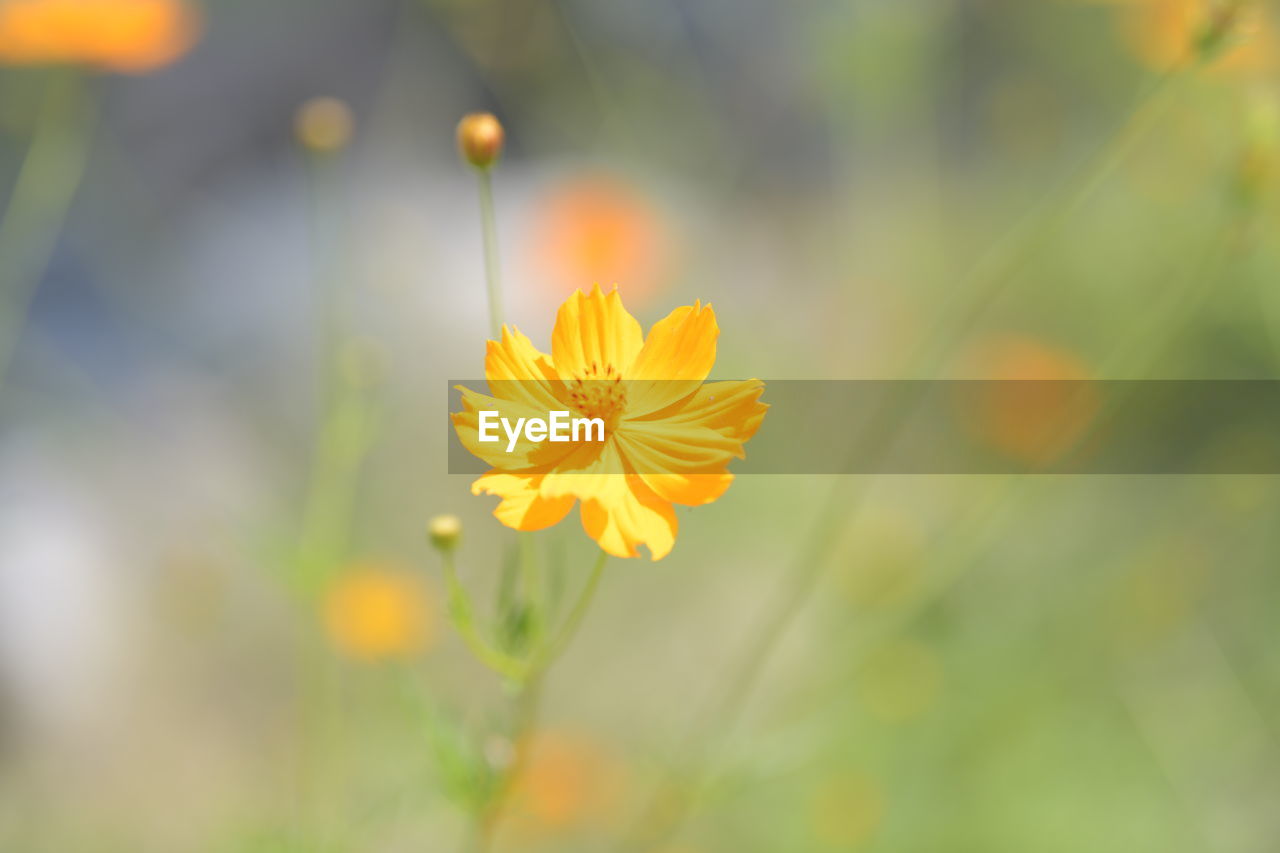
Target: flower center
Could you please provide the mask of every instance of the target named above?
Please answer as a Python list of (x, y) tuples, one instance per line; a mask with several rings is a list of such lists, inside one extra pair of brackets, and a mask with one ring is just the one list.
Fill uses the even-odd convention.
[(603, 365), (593, 362), (582, 376), (576, 378), (567, 386), (570, 400), (579, 413), (590, 418), (602, 418), (606, 423), (607, 428), (612, 429), (618, 416), (626, 405), (626, 395), (619, 370), (610, 365)]

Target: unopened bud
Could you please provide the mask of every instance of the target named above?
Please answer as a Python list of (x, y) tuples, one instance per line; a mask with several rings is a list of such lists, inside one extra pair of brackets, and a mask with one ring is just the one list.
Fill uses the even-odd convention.
[(331, 97), (318, 97), (307, 101), (298, 110), (295, 117), (295, 135), (301, 145), (308, 150), (319, 153), (333, 153), (346, 147), (352, 136), (354, 121), (350, 108), (342, 101)]
[(432, 518), (428, 524), (428, 532), (431, 543), (434, 547), (443, 552), (450, 552), (455, 549), (460, 538), (462, 528), (460, 519), (456, 515), (444, 514)]
[(474, 167), (481, 169), (488, 169), (497, 161), (502, 152), (505, 136), (503, 127), (496, 117), (489, 113), (472, 113), (464, 117), (459, 123), (457, 129), (457, 143), (461, 156)]

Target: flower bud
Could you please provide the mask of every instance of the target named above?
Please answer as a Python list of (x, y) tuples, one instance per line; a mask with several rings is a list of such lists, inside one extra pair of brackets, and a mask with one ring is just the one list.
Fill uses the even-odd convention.
[(472, 113), (464, 117), (459, 123), (457, 129), (457, 144), (463, 159), (478, 169), (488, 169), (495, 163), (501, 154), (505, 136), (503, 127), (496, 117), (489, 113)]
[(295, 117), (295, 134), (298, 141), (304, 148), (316, 153), (333, 153), (346, 147), (352, 135), (354, 122), (350, 109), (343, 101), (330, 97), (316, 97), (305, 102), (298, 110)]
[(460, 538), (462, 528), (460, 519), (456, 515), (444, 514), (432, 518), (428, 524), (428, 533), (432, 545), (440, 551), (447, 553), (455, 549)]

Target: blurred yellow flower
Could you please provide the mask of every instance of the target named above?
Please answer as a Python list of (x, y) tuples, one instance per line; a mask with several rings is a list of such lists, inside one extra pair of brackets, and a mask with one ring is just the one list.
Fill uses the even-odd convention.
[(370, 661), (409, 656), (427, 649), (433, 639), (433, 624), (428, 590), (418, 574), (377, 564), (362, 564), (351, 568), (335, 578), (326, 595), (324, 606), (325, 625), (331, 641), (338, 650), (355, 659)]
[(525, 764), (512, 786), (512, 801), (516, 827), (527, 832), (560, 833), (585, 824), (605, 822), (619, 803), (625, 782), (625, 767), (615, 755), (591, 738), (568, 732), (544, 731), (532, 736), (524, 747), (527, 751)]
[(585, 283), (619, 287), (633, 304), (641, 304), (656, 292), (669, 264), (670, 240), (659, 213), (640, 191), (615, 176), (577, 176), (555, 186), (537, 207), (531, 242), (534, 269), (558, 297)]
[(0, 0), (0, 64), (83, 64), (117, 72), (142, 73), (172, 62), (185, 53), (195, 41), (199, 25), (195, 9), (180, 0)]
[(310, 99), (301, 105), (295, 115), (295, 137), (304, 148), (319, 153), (331, 153), (343, 149), (350, 141), (354, 127), (354, 118), (348, 104), (334, 97), (321, 96)]
[(868, 842), (883, 820), (885, 811), (884, 797), (879, 787), (871, 780), (860, 775), (844, 774), (824, 780), (813, 792), (810, 809), (814, 837), (824, 847), (847, 850), (858, 847)]
[(1164, 70), (1190, 64), (1207, 51), (1211, 54), (1204, 57), (1214, 69), (1246, 71), (1273, 69), (1276, 52), (1275, 32), (1261, 3), (1248, 0), (1133, 0), (1127, 3), (1120, 20), (1124, 38), (1137, 57), (1153, 69)]
[(1098, 413), (1100, 402), (1085, 364), (1072, 353), (1029, 336), (1010, 335), (989, 340), (977, 352), (974, 363), (981, 378), (995, 381), (978, 386), (976, 395), (966, 396), (964, 414), (979, 439), (1014, 459), (1034, 465), (1051, 463), (1076, 446)]
[[(639, 323), (626, 311), (616, 290), (607, 295), (597, 286), (588, 296), (576, 291), (560, 308), (553, 333), (551, 356), (539, 351), (516, 328), (504, 327), (501, 342), (488, 342), (485, 369), (493, 397), (462, 388), (464, 410), (451, 417), (464, 447), (493, 467), (471, 485), (473, 494), (490, 493), (503, 499), (493, 514), (507, 526), (521, 530), (537, 530), (559, 523), (580, 499), (583, 527), (605, 552), (618, 557), (638, 557), (638, 546), (645, 545), (654, 561), (668, 554), (674, 544), (678, 526), (673, 504), (702, 505), (720, 498), (734, 478), (726, 469), (759, 427), (767, 407), (759, 401), (764, 384), (757, 380), (703, 383), (715, 361), (718, 327), (711, 305), (681, 306), (653, 326), (645, 340)], [(604, 440), (551, 443), (522, 440), (510, 451), (506, 442), (480, 442), (479, 411), (496, 411), (511, 419), (542, 418), (559, 409), (604, 421)]]

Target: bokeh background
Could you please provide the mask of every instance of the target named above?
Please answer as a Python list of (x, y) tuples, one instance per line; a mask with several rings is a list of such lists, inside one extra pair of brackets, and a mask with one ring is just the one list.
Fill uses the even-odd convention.
[[(488, 325), (475, 177), (456, 155), (453, 129), (464, 112), (491, 109), (507, 127), (507, 150), (493, 177), (508, 318), (545, 347), (556, 305), (574, 288), (614, 284), (645, 325), (696, 299), (714, 301), (722, 330), (716, 376), (776, 378), (1273, 378), (1280, 358), (1280, 261), (1274, 163), (1280, 150), (1279, 50), (1268, 4), (1177, 0), (653, 0), (644, 4), (571, 0), (210, 0), (198, 7), (146, 0), (0, 0), (0, 849), (7, 851), (445, 851), (461, 849), (471, 779), (511, 747), (500, 738), (508, 696), (450, 629), (426, 519), (453, 512), (464, 522), (459, 565), (485, 608), (518, 541), (445, 465), (447, 379), (480, 376)], [(1280, 593), (1277, 483), (1270, 477), (757, 477), (741, 478), (720, 502), (681, 515), (680, 541), (665, 561), (613, 560), (579, 638), (550, 676), (532, 762), (497, 846), (511, 850), (1247, 853), (1280, 848)], [(549, 534), (544, 558), (568, 588), (585, 577), (592, 547), (572, 517)]]

